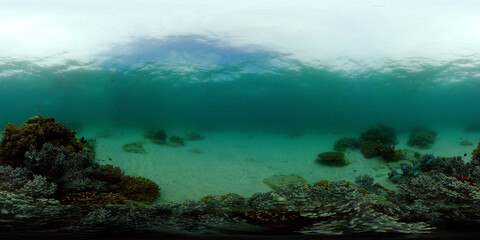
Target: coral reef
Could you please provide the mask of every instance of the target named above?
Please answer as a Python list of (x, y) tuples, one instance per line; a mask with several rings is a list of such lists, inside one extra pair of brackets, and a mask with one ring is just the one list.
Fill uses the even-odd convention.
[(177, 147), (178, 146), (182, 146), (184, 145), (184, 141), (181, 137), (177, 136), (170, 136), (168, 139), (168, 145), (171, 146)]
[(167, 137), (165, 130), (160, 130), (156, 131), (147, 131), (143, 133), (144, 138), (148, 139), (153, 143), (161, 145), (166, 143)]
[(355, 138), (351, 138), (345, 137), (336, 141), (334, 145), (333, 149), (338, 152), (344, 152), (348, 149), (358, 149), (361, 147), (362, 143), (363, 142)]
[(99, 179), (106, 175), (103, 167), (94, 161), (94, 154), (86, 150), (82, 150), (77, 153), (69, 153), (65, 147), (55, 147), (48, 143), (43, 145), (40, 151), (36, 150), (33, 144), (25, 154), (25, 159), (24, 164), (27, 168), (30, 171), (34, 174), (38, 174), (46, 177), (50, 181), (63, 184), (71, 184), (77, 181), (82, 181), (85, 179)]
[(368, 129), (366, 132), (362, 133), (360, 139), (364, 141), (375, 142), (380, 143), (384, 145), (395, 145), (397, 141), (395, 129), (391, 127), (389, 127), (385, 125), (379, 124)]
[(355, 182), (358, 186), (359, 187), (364, 189), (369, 190), (373, 188), (374, 178), (371, 176), (367, 174), (362, 174), (364, 175), (360, 175), (355, 178)]
[(275, 190), (280, 186), (285, 186), (289, 189), (291, 189), (294, 185), (298, 183), (302, 184), (306, 184), (306, 180), (302, 177), (294, 174), (288, 175), (283, 175), (279, 174), (281, 175), (274, 175), (264, 179), (263, 182), (267, 185), (273, 190)]
[(480, 159), (480, 143), (479, 141), (477, 148), (473, 150), (472, 155), (473, 157), (478, 159), (479, 157)]
[(340, 152), (323, 152), (325, 153), (318, 154), (317, 157), (316, 161), (322, 164), (330, 166), (345, 166), (349, 164), (349, 163), (345, 158), (345, 157), (344, 153)]
[(124, 204), (128, 203), (117, 193), (113, 193), (109, 192), (108, 193), (102, 192), (80, 192), (78, 193), (74, 193), (68, 194), (61, 199), (60, 198), (60, 202), (65, 205), (82, 205), (103, 204)]
[(152, 202), (156, 198), (160, 196), (159, 192), (161, 188), (157, 184), (150, 180), (142, 177), (123, 176), (118, 184), (120, 187), (118, 190), (121, 195), (130, 200), (145, 202)]
[[(290, 184), (278, 184), (273, 191), (254, 194), (248, 198), (232, 193), (219, 196), (206, 196), (199, 201), (188, 200), (181, 203), (167, 203), (151, 205), (143, 205), (134, 201), (152, 201), (159, 193), (159, 186), (146, 178), (126, 176), (120, 168), (111, 165), (101, 166), (93, 160), (94, 153), (83, 148), (73, 152), (63, 145), (57, 146), (51, 143), (43, 143), (38, 146), (31, 144), (25, 150), (23, 160), (12, 161), (19, 165), (2, 162), (0, 169), (0, 231), (10, 233), (46, 233), (50, 236), (56, 232), (77, 234), (90, 233), (161, 233), (184, 232), (205, 234), (237, 232), (258, 234), (264, 236), (270, 233), (316, 235), (330, 235), (363, 233), (360, 237), (378, 236), (371, 233), (386, 233), (389, 238), (392, 233), (409, 234), (424, 234), (432, 232), (438, 227), (440, 233), (449, 228), (459, 231), (457, 227), (478, 229), (480, 218), (480, 142), (470, 162), (464, 162), (461, 157), (441, 157), (431, 154), (412, 158), (412, 162), (404, 161), (389, 174), (396, 184), (389, 190), (374, 183), (373, 177), (359, 174), (353, 183), (344, 180), (334, 181), (321, 180), (311, 185), (305, 184), (305, 180), (297, 176)], [(385, 157), (379, 149), (384, 146), (387, 152), (392, 153), (393, 146), (378, 143), (375, 154)], [(30, 119), (27, 124), (32, 124), (42, 118)]]
[(0, 164), (6, 164), (15, 167), (25, 166), (23, 161), (25, 152), (33, 145), (36, 148), (41, 148), (46, 142), (56, 147), (63, 146), (70, 152), (78, 152), (84, 149), (84, 144), (79, 139), (75, 138), (75, 132), (60, 124), (55, 122), (53, 117), (44, 118), (40, 116), (34, 116), (20, 126), (17, 126), (13, 124), (8, 124), (2, 134), (2, 139), (0, 142)]
[(434, 144), (437, 133), (434, 131), (427, 129), (422, 128), (418, 128), (413, 130), (409, 136), (409, 139), (407, 145), (411, 147), (415, 147), (423, 149), (427, 149), (431, 147), (432, 144)]
[(362, 146), (361, 146), (360, 150), (364, 157), (368, 159), (375, 157), (380, 157), (384, 160), (388, 162), (397, 161), (405, 157), (401, 150), (396, 150), (394, 146), (389, 146), (376, 142), (363, 142)]
[(142, 154), (147, 154), (147, 152), (143, 146), (144, 142), (142, 141), (138, 141), (136, 142), (128, 143), (123, 145), (122, 148), (123, 151), (131, 153)]
[(316, 182), (315, 182), (313, 186), (314, 187), (322, 187), (327, 190), (331, 188), (332, 186), (330, 185), (328, 180), (320, 180)]

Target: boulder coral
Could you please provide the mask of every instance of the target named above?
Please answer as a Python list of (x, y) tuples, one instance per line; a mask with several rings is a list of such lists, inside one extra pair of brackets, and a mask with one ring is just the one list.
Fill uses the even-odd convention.
[(362, 133), (360, 139), (364, 141), (378, 142), (379, 143), (386, 145), (395, 145), (397, 142), (396, 132), (394, 128), (381, 124), (379, 124), (368, 129), (366, 132)]
[(349, 164), (345, 157), (344, 153), (340, 152), (323, 152), (325, 153), (318, 154), (317, 157), (316, 161), (322, 164), (330, 166), (345, 166)]
[(409, 136), (409, 139), (407, 145), (411, 147), (415, 147), (423, 149), (427, 149), (431, 147), (431, 146), (435, 141), (435, 140), (437, 133), (434, 131), (426, 129), (422, 129), (418, 128), (419, 129), (414, 129)]

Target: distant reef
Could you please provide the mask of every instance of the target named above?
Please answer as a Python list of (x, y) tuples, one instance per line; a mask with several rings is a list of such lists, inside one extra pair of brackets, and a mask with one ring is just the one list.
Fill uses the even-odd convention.
[[(180, 203), (149, 204), (159, 196), (159, 186), (150, 180), (139, 176), (128, 176), (118, 167), (111, 165), (101, 165), (94, 161), (94, 154), (81, 139), (76, 139), (73, 131), (49, 118), (35, 116), (20, 126), (9, 124), (5, 129), (0, 143), (2, 156), (0, 163), (0, 233), (10, 236), (20, 233), (25, 237), (43, 234), (50, 236), (90, 236), (113, 233), (117, 236), (142, 236), (146, 234), (159, 237), (182, 233), (208, 235), (242, 234), (250, 236), (292, 235), (315, 235), (320, 238), (330, 235), (346, 235), (350, 237), (400, 237), (417, 238), (422, 234), (450, 231), (476, 231), (480, 226), (480, 144), (473, 150), (471, 161), (465, 163), (461, 157), (442, 157), (431, 154), (420, 156), (418, 160), (400, 164), (389, 173), (388, 179), (394, 187), (386, 187), (374, 182), (374, 177), (365, 174), (356, 176), (355, 181), (321, 179), (309, 185), (303, 177), (296, 175), (275, 175), (264, 180), (273, 191), (255, 193), (247, 198), (231, 192), (216, 196), (208, 195), (198, 200), (190, 200)], [(386, 152), (393, 153), (388, 145), (395, 141), (387, 127), (383, 130), (378, 128), (364, 135), (360, 141), (389, 147)], [(348, 148), (358, 143), (348, 141), (341, 143)], [(374, 132), (378, 132), (382, 137), (376, 138)]]
[(360, 150), (364, 157), (368, 159), (376, 157), (380, 157), (387, 162), (393, 162), (398, 161), (404, 158), (405, 154), (399, 149), (395, 149), (395, 145), (397, 142), (397, 138), (395, 129), (391, 127), (381, 124), (373, 126), (366, 131), (362, 133), (359, 138), (352, 138), (346, 137), (338, 139), (334, 144), (333, 148), (335, 151), (343, 153), (349, 149), (356, 150)]

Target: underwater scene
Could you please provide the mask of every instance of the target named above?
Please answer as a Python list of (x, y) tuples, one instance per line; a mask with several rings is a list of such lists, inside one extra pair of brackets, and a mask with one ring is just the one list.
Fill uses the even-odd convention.
[(60, 238), (211, 239), (283, 238), (288, 239), (348, 239), (455, 238), (461, 233), (465, 239), (479, 237), (480, 213), (480, 1), (374, 1), (271, 1), (169, 0), (113, 1), (7, 0), (0, 3), (0, 235), (2, 239)]

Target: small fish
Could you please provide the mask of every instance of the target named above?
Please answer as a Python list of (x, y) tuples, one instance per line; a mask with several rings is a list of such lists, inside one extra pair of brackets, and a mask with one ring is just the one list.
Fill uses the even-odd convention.
[(413, 175), (413, 176), (417, 176), (419, 174), (420, 170), (418, 170), (414, 172)]
[(110, 161), (112, 161), (112, 159), (110, 158), (107, 159)]
[(435, 159), (432, 158), (430, 159), (426, 162), (426, 165), (428, 165)]
[(464, 156), (467, 156), (467, 153), (464, 153)]

